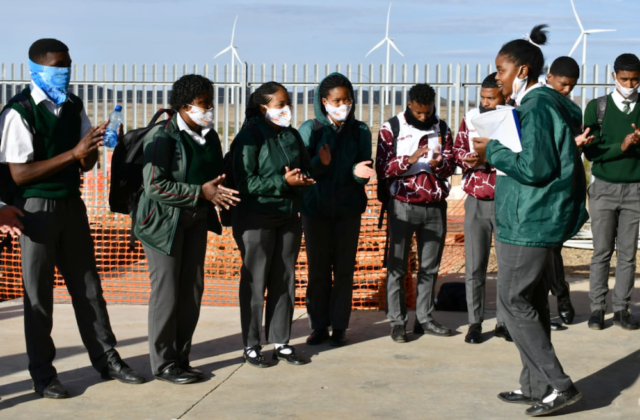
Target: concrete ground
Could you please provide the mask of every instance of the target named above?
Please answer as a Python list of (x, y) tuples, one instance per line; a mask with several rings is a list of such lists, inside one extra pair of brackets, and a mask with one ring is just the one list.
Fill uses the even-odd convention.
[[(463, 342), (467, 322), (465, 313), (437, 312), (435, 316), (438, 321), (457, 330), (456, 335), (450, 338), (412, 336), (408, 344), (397, 344), (390, 341), (388, 324), (383, 311), (358, 311), (353, 313), (347, 347), (335, 348), (325, 345), (310, 347), (303, 343), (310, 330), (304, 310), (296, 310), (292, 341), (298, 352), (310, 360), (308, 365), (300, 367), (282, 364), (261, 370), (242, 364), (239, 308), (203, 307), (192, 351), (192, 364), (207, 373), (207, 381), (178, 387), (154, 379), (150, 373), (147, 346), (147, 308), (143, 306), (109, 306), (111, 321), (119, 342), (118, 349), (128, 362), (147, 377), (149, 382), (143, 385), (127, 385), (112, 381), (103, 381), (91, 366), (79, 336), (71, 305), (56, 305), (53, 335), (58, 348), (55, 365), (72, 398), (58, 401), (42, 399), (31, 390), (23, 333), (23, 312), (21, 302), (0, 303), (0, 329), (2, 336), (0, 351), (0, 419), (243, 419), (419, 419), (523, 419), (526, 406), (505, 404), (496, 398), (496, 393), (518, 388), (520, 361), (515, 345), (492, 337), (491, 331), (495, 324), (495, 282), (493, 278), (489, 283), (489, 311), (484, 325), (486, 342), (480, 345), (470, 345)], [(558, 356), (584, 396), (580, 402), (559, 412), (557, 417), (571, 419), (640, 419), (640, 331), (628, 332), (611, 325), (611, 314), (607, 314), (607, 328), (600, 332), (588, 330), (588, 280), (571, 278), (573, 299), (578, 313), (575, 324), (552, 335)], [(640, 302), (640, 285), (638, 280), (632, 302)], [(462, 281), (461, 276), (449, 276), (439, 281)], [(640, 317), (640, 307), (637, 303), (631, 310)], [(551, 309), (555, 313), (555, 300), (550, 297)], [(266, 346), (266, 356), (271, 357), (271, 346)]]

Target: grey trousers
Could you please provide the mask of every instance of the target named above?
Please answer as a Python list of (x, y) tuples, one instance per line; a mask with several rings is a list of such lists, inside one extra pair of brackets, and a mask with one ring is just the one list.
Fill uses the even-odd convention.
[(544, 277), (548, 287), (553, 295), (557, 298), (558, 302), (566, 301), (570, 301), (570, 293), (566, 281), (562, 253), (563, 244), (559, 244), (551, 248), (551, 254), (544, 272)]
[(331, 327), (335, 330), (344, 330), (348, 328), (352, 304), (354, 270), (361, 222), (361, 216), (346, 218), (321, 218), (306, 216), (302, 216), (302, 221), (305, 240), (308, 264), (308, 282), (306, 298), (306, 302), (310, 325), (311, 329), (319, 329)]
[(627, 309), (629, 304), (634, 285), (636, 257), (640, 216), (640, 183), (618, 184), (609, 183), (596, 178), (589, 188), (589, 209), (591, 216), (591, 227), (593, 236), (594, 251), (590, 268), (590, 286), (591, 310), (606, 310), (606, 296), (609, 290), (608, 283), (611, 256), (616, 248), (617, 264), (615, 276), (616, 280), (612, 298), (614, 312)]
[(233, 234), (241, 253), (242, 261), (239, 295), (243, 343), (246, 348), (260, 345), (264, 304), (267, 291), (265, 333), (268, 342), (283, 344), (289, 343), (295, 299), (295, 267), (301, 243), (302, 228), (299, 216), (283, 220), (278, 223), (271, 222), (259, 228), (261, 215), (242, 216), (235, 214), (233, 225)]
[(58, 374), (53, 366), (56, 350), (51, 335), (53, 324), (53, 291), (55, 266), (60, 270), (71, 298), (80, 334), (94, 368), (100, 372), (107, 366), (108, 360), (119, 357), (115, 349), (116, 340), (111, 328), (100, 280), (96, 267), (94, 248), (84, 203), (81, 198), (60, 199), (28, 198), (17, 203), (23, 210), (25, 217), (23, 221), (25, 228), (19, 241), (21, 246), (24, 293), (24, 311), (25, 333), (30, 375), (35, 380), (45, 380)]
[[(482, 323), (484, 319), (484, 311), (487, 269), (489, 260), (492, 238), (496, 231), (495, 212), (495, 202), (491, 200), (479, 200), (469, 194), (465, 201), (465, 218), (464, 222), (465, 244), (465, 269), (466, 293), (469, 324)], [(496, 316), (498, 324), (503, 324), (502, 313), (499, 309), (499, 299), (496, 299)], [(495, 245), (497, 254), (501, 243), (496, 241)]]
[(447, 205), (446, 201), (421, 205), (414, 205), (392, 199), (389, 210), (388, 219), (390, 234), (389, 239), (390, 243), (388, 260), (386, 288), (387, 292), (386, 314), (392, 326), (401, 325), (405, 327), (408, 321), (404, 284), (404, 280), (407, 272), (408, 259), (413, 233), (417, 235), (419, 267), (417, 278), (416, 309), (416, 318), (419, 323), (425, 323), (433, 320), (432, 315), (434, 307), (434, 290), (443, 251), (446, 232), (446, 213)]
[(505, 323), (520, 353), (523, 366), (520, 378), (521, 389), (524, 395), (539, 399), (546, 394), (549, 386), (560, 391), (566, 391), (572, 384), (571, 379), (565, 374), (561, 365), (556, 356), (551, 340), (550, 317), (548, 298), (549, 290), (543, 278), (543, 274), (552, 252), (551, 248), (537, 248), (520, 246), (502, 243), (498, 254), (499, 266), (498, 277), (499, 297)]
[(189, 356), (192, 344), (192, 339), (199, 317), (204, 285), (204, 265), (207, 243), (207, 208), (200, 208), (196, 210), (182, 209), (171, 250), (169, 255), (158, 252), (147, 246), (143, 245), (148, 262), (151, 284), (151, 291), (148, 310), (148, 327), (150, 360), (153, 374), (157, 375), (172, 365), (183, 367), (189, 366)]

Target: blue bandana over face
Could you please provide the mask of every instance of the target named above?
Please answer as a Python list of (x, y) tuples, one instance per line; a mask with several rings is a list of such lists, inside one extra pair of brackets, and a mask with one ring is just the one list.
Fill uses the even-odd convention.
[(70, 82), (71, 72), (71, 67), (53, 67), (40, 65), (29, 60), (31, 78), (35, 85), (39, 87), (56, 106), (61, 106), (67, 99), (68, 95), (67, 91)]

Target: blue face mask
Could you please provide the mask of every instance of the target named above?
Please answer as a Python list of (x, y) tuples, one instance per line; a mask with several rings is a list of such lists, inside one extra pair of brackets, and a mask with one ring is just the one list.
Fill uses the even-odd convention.
[(48, 98), (52, 100), (56, 106), (60, 106), (66, 101), (68, 96), (67, 91), (70, 82), (71, 72), (71, 68), (53, 67), (40, 65), (30, 60), (29, 63), (32, 81), (46, 94)]

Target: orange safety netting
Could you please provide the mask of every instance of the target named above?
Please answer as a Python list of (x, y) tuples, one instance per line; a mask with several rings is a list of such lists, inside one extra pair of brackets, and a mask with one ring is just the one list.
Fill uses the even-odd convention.
[[(91, 230), (95, 243), (95, 249), (98, 271), (101, 277), (105, 300), (110, 303), (125, 304), (146, 304), (149, 298), (150, 288), (147, 263), (142, 247), (138, 241), (130, 250), (130, 236), (131, 222), (128, 216), (111, 213), (108, 209), (108, 178), (89, 174), (84, 178), (83, 197), (88, 209)], [(353, 301), (353, 309), (383, 309), (385, 301), (385, 285), (386, 271), (383, 265), (386, 236), (386, 226), (378, 230), (380, 205), (376, 198), (376, 184), (372, 182), (366, 187), (370, 205), (363, 217), (355, 269)], [(225, 229), (221, 236), (209, 233), (205, 267), (205, 286), (203, 304), (218, 306), (237, 306), (241, 261), (239, 252), (229, 229)], [(439, 275), (445, 274), (464, 259), (463, 245), (462, 220), (464, 216), (463, 200), (449, 201), (447, 240)], [(22, 297), (23, 293), (21, 277), (20, 250), (17, 240), (13, 239), (10, 247), (0, 253), (0, 301)], [(296, 306), (304, 307), (307, 282), (307, 261), (304, 239), (296, 268)], [(411, 309), (415, 306), (415, 283), (412, 275), (417, 271), (416, 248), (414, 240), (406, 281), (407, 303)], [(64, 286), (64, 281), (56, 269), (54, 296), (57, 302), (69, 302), (70, 298)]]

